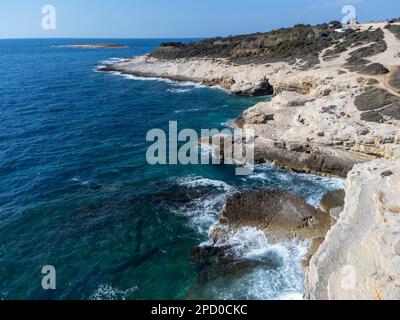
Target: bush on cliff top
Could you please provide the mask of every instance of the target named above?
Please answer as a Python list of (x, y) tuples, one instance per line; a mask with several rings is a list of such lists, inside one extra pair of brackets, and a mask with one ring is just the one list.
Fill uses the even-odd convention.
[(264, 33), (213, 38), (186, 44), (170, 42), (164, 43), (150, 55), (156, 58), (163, 59), (196, 58), (206, 57), (213, 58), (226, 58), (237, 64), (260, 63), (266, 63), (280, 61), (292, 62), (301, 59), (312, 65), (319, 62), (319, 55), (323, 49), (333, 46), (335, 49), (328, 51), (329, 55), (340, 53), (352, 47), (362, 44), (373, 43), (370, 47), (354, 54), (360, 57), (371, 55), (386, 50), (386, 44), (383, 39), (384, 35), (381, 29), (361, 31), (357, 30), (351, 30), (341, 33), (335, 31), (342, 26), (339, 22), (334, 21), (328, 24), (322, 24), (314, 26), (299, 24), (291, 28), (283, 28)]

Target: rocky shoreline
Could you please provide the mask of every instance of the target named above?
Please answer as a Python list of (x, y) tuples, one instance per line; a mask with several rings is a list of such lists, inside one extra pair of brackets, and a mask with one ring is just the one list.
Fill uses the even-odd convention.
[[(102, 67), (100, 71), (120, 73), (143, 77), (163, 78), (178, 81), (189, 81), (209, 86), (217, 86), (239, 95), (274, 95), (272, 101), (260, 103), (244, 112), (236, 121), (237, 126), (246, 125), (256, 131), (256, 146), (255, 161), (260, 162), (271, 162), (285, 169), (303, 172), (345, 177), (355, 164), (367, 162), (379, 158), (400, 157), (400, 98), (397, 86), (399, 75), (397, 64), (399, 59), (394, 53), (399, 51), (399, 40), (382, 24), (360, 25), (360, 35), (369, 32), (383, 36), (378, 42), (384, 41), (386, 50), (375, 54), (375, 50), (364, 52), (365, 44), (355, 45), (333, 56), (332, 50), (336, 53), (338, 44), (326, 49), (320, 53), (320, 63), (304, 70), (304, 61), (297, 59), (295, 63), (283, 61), (266, 64), (237, 64), (222, 58), (180, 58), (176, 60), (162, 60), (149, 56), (136, 57)], [(361, 63), (364, 67), (359, 71), (350, 71)], [(379, 74), (382, 69), (388, 72)], [(359, 55), (368, 57), (358, 59)]]
[[(249, 44), (246, 37), (219, 39), (193, 44), (166, 43), (151, 55), (133, 58), (102, 67), (101, 71), (200, 83), (207, 86), (218, 86), (238, 95), (273, 95), (272, 101), (260, 103), (245, 111), (234, 123), (239, 127), (251, 127), (256, 133), (255, 158), (256, 162), (270, 162), (288, 170), (332, 176), (347, 177), (345, 203), (336, 195), (327, 195), (321, 204), (321, 210), (308, 207), (294, 196), (272, 191), (257, 191), (238, 195), (228, 202), (220, 223), (231, 226), (246, 225), (257, 226), (276, 236), (305, 237), (313, 240), (312, 251), (305, 264), (310, 266), (307, 270), (305, 299), (400, 299), (400, 273), (399, 263), (400, 255), (398, 229), (400, 194), (400, 41), (398, 34), (400, 22), (394, 21), (390, 23), (375, 23), (359, 25), (356, 30), (349, 30), (342, 35), (335, 34), (334, 23), (313, 28), (297, 26), (288, 31), (252, 36)], [(354, 270), (356, 284), (343, 285), (344, 269), (349, 266)], [(224, 234), (216, 229), (214, 233), (215, 241)], [(296, 37), (301, 37), (302, 41), (295, 41)]]

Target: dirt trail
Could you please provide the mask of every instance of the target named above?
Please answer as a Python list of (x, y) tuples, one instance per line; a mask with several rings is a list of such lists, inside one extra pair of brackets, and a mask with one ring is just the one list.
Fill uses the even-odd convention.
[(372, 63), (384, 63), (386, 68), (390, 69), (390, 73), (383, 75), (370, 76), (364, 75), (363, 78), (368, 79), (375, 79), (380, 83), (375, 85), (375, 86), (383, 89), (400, 98), (400, 94), (399, 90), (391, 86), (389, 82), (392, 75), (395, 70), (400, 67), (400, 57), (398, 56), (400, 52), (400, 40), (396, 38), (394, 34), (390, 31), (384, 28), (387, 23), (378, 23), (372, 26), (376, 28), (381, 28), (384, 33), (385, 41), (388, 45), (388, 49), (384, 52), (368, 58)]

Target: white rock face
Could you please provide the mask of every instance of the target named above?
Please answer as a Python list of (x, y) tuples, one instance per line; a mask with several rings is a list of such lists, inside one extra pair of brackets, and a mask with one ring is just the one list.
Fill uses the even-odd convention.
[(313, 300), (327, 299), (334, 300), (400, 300), (400, 160), (378, 160), (358, 165), (350, 172), (346, 182), (346, 202), (345, 207), (336, 225), (329, 231), (325, 240), (316, 254), (311, 260), (306, 279), (305, 288), (305, 298)]
[[(379, 88), (388, 94), (393, 94), (400, 102), (400, 95), (388, 83), (388, 75), (369, 76), (348, 70), (346, 66), (347, 60), (353, 51), (361, 47), (352, 47), (331, 59), (324, 59), (325, 50), (320, 53), (319, 64), (309, 68), (303, 68), (304, 61), (299, 60), (295, 63), (279, 62), (263, 64), (236, 65), (225, 59), (205, 58), (192, 58), (173, 60), (161, 60), (145, 56), (127, 59), (107, 67), (102, 71), (116, 71), (137, 76), (165, 78), (180, 81), (193, 81), (208, 86), (218, 86), (236, 94), (251, 95), (272, 90), (274, 95), (271, 101), (262, 102), (244, 112), (236, 124), (246, 125), (256, 132), (256, 160), (261, 162), (265, 161), (274, 163), (278, 166), (291, 170), (345, 177), (355, 163), (365, 162), (379, 158), (400, 158), (400, 123), (398, 107), (394, 106), (396, 114), (389, 116), (373, 112), (369, 114), (360, 110), (354, 100), (366, 91)], [(379, 28), (384, 31), (384, 38), (388, 47), (385, 52), (368, 58), (372, 62), (381, 63), (392, 73), (400, 65), (400, 59), (393, 56), (400, 46), (400, 41), (384, 28), (386, 23), (359, 25), (362, 31)], [(367, 84), (372, 80), (376, 80), (374, 85)]]

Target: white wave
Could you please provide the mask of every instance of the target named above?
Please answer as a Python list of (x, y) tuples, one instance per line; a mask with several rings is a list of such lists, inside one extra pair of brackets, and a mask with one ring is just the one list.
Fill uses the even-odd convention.
[(141, 81), (156, 81), (169, 83), (170, 84), (175, 82), (171, 80), (170, 79), (154, 77), (147, 77), (131, 75), (129, 74), (119, 73), (119, 75), (125, 78), (130, 80)]
[[(182, 87), (189, 86), (193, 88), (190, 90), (201, 88), (205, 88), (221, 90), (227, 92), (225, 93), (230, 93), (229, 90), (223, 88), (219, 86), (206, 86), (199, 83), (186, 81), (187, 82), (182, 82), (166, 78), (156, 77), (147, 77), (131, 75), (116, 71), (107, 72), (113, 75), (121, 76), (125, 78), (130, 80), (145, 81), (157, 81), (164, 82), (169, 84), (173, 84), (175, 86), (180, 86)], [(95, 71), (98, 72), (101, 68), (111, 65), (106, 63), (96, 66)], [(185, 91), (183, 91), (177, 91), (174, 93), (181, 93)], [(170, 90), (174, 90), (173, 87), (172, 89), (168, 89)]]
[[(100, 70), (101, 69), (109, 66), (113, 64), (120, 63), (127, 61), (127, 59), (123, 58), (119, 58), (113, 57), (115, 58), (110, 58), (102, 61), (100, 65), (97, 65), (94, 69), (95, 72), (99, 72)], [(119, 72), (108, 72), (111, 74), (117, 75), (121, 75), (121, 73)]]
[[(299, 178), (320, 184), (333, 189), (337, 188), (338, 189), (342, 189), (344, 186), (344, 179), (327, 177), (320, 176), (312, 174), (304, 173), (299, 173), (287, 171), (279, 171), (279, 177), (283, 180), (289, 181), (295, 178)], [(250, 178), (269, 179), (267, 175), (269, 170), (273, 169), (277, 170), (275, 166), (271, 164), (264, 164), (255, 166), (255, 171), (261, 171), (250, 176)]]
[[(149, 77), (136, 76), (134, 75), (128, 74), (118, 71), (107, 71), (107, 73), (113, 75), (122, 77), (128, 80), (143, 81), (157, 81), (164, 82), (172, 84), (174, 83), (176, 83), (171, 80), (163, 78)], [(95, 67), (95, 72), (99, 72), (101, 68), (103, 68), (107, 66), (107, 64), (102, 64)]]
[(181, 186), (193, 187), (193, 188), (201, 186), (211, 186), (224, 189), (225, 190), (230, 190), (234, 189), (233, 187), (226, 183), (222, 181), (209, 179), (199, 176), (192, 176), (190, 177), (180, 178), (177, 180), (178, 184), (183, 185)]
[(185, 93), (190, 92), (194, 90), (194, 88), (170, 88), (172, 89), (168, 89), (165, 91), (172, 93)]
[(219, 245), (231, 247), (233, 248), (229, 251), (232, 253), (238, 258), (242, 259), (257, 260), (267, 255), (273, 251), (279, 251), (281, 248), (278, 246), (270, 245), (263, 231), (252, 227), (244, 227), (231, 234), (228, 239)]
[(98, 65), (96, 66), (92, 69), (92, 70), (97, 73), (100, 73), (101, 71), (99, 70), (107, 66), (103, 65)]
[(184, 216), (188, 218), (188, 226), (200, 234), (207, 236), (212, 226), (218, 221), (220, 213), (224, 206), (228, 197), (236, 192), (236, 189), (223, 181), (213, 180), (202, 177), (188, 177), (186, 178), (181, 178), (177, 180), (178, 184), (193, 189), (204, 187), (214, 188), (213, 193), (208, 193), (201, 197), (193, 200), (188, 204), (180, 207), (176, 213)]
[(290, 300), (289, 297), (299, 299), (303, 296), (303, 282), (304, 276), (297, 275), (294, 277), (283, 270), (270, 270), (259, 268), (254, 268), (252, 271), (238, 278), (231, 284), (223, 288), (215, 288), (215, 294), (214, 298), (220, 300), (237, 300), (239, 296), (241, 300)]
[(185, 82), (174, 82), (174, 86), (183, 87), (190, 87), (200, 89), (198, 88), (203, 88), (207, 87), (199, 83), (187, 81), (183, 81)]
[(267, 185), (274, 187), (278, 187), (292, 193), (298, 194), (307, 193), (304, 197), (309, 204), (317, 208), (321, 199), (327, 191), (344, 189), (344, 180), (339, 178), (332, 178), (309, 174), (298, 173), (280, 170), (277, 170), (272, 164), (264, 164), (262, 165), (257, 165), (253, 174), (249, 175), (247, 179), (259, 180)]
[(232, 119), (221, 123), (221, 126), (226, 127), (232, 129), (236, 129), (235, 124), (234, 126), (234, 121), (236, 120)]
[(122, 290), (115, 288), (108, 284), (101, 284), (90, 297), (89, 300), (125, 300), (131, 295), (137, 291), (137, 287), (134, 287), (126, 290)]
[(194, 112), (200, 111), (200, 108), (194, 108), (190, 109), (187, 109), (177, 110), (173, 112), (177, 114), (181, 113)]
[(332, 189), (343, 189), (344, 187), (345, 179), (324, 177), (316, 175), (301, 173), (297, 173), (297, 176), (301, 177), (304, 179), (318, 183), (323, 185)]
[[(122, 77), (129, 80), (142, 81), (153, 81), (164, 82), (169, 84), (186, 86), (189, 83), (183, 83), (171, 80), (166, 78), (154, 77), (150, 77), (138, 76), (117, 71), (110, 71), (109, 74)], [(97, 72), (98, 70), (108, 65), (98, 65), (96, 68)]]
[(299, 301), (304, 300), (303, 298), (303, 294), (296, 292), (289, 292), (285, 293), (276, 298), (275, 300), (280, 300), (287, 301), (292, 300), (292, 301), (296, 300)]
[(78, 176), (71, 178), (71, 181), (80, 185), (81, 186), (88, 187), (92, 189), (102, 189), (105, 191), (111, 192), (115, 191), (120, 188), (118, 185), (100, 185), (100, 184), (96, 182), (91, 180), (87, 180), (83, 179)]
[(301, 299), (303, 293), (304, 271), (301, 266), (301, 262), (308, 250), (310, 243), (306, 241), (302, 242), (297, 240), (276, 244), (271, 244), (268, 240), (264, 232), (255, 228), (245, 227), (231, 234), (227, 240), (219, 245), (232, 247), (229, 252), (235, 256), (238, 260), (253, 260), (260, 261), (264, 259), (269, 259), (279, 266), (276, 268), (255, 267), (249, 272), (235, 280), (228, 286), (222, 289), (216, 288), (216, 298), (221, 299), (236, 299), (239, 292), (242, 297), (248, 299), (264, 300), (277, 299)]
[(112, 57), (114, 58), (110, 58), (102, 61), (101, 63), (105, 65), (110, 65), (112, 64), (124, 62), (128, 60), (129, 59), (124, 58)]
[(71, 181), (79, 184), (83, 186), (88, 186), (93, 182), (89, 180), (84, 180), (77, 176), (78, 177), (73, 177), (71, 180)]
[(204, 88), (204, 86), (195, 83), (187, 82), (182, 83), (176, 82), (177, 83), (173, 83), (173, 87), (166, 90), (167, 92), (174, 93), (184, 93), (191, 92), (195, 90), (200, 88)]
[[(253, 227), (243, 227), (230, 234), (228, 239), (217, 245), (232, 247), (231, 251), (236, 257), (241, 259), (258, 260), (263, 257), (267, 256), (272, 252), (276, 253), (280, 256), (286, 258), (288, 257), (288, 246), (284, 244), (271, 244), (268, 239), (264, 231)], [(302, 256), (306, 254), (308, 246), (306, 242), (291, 242), (287, 244), (290, 246), (296, 245), (301, 252)]]
[(213, 155), (216, 149), (215, 146), (214, 146), (210, 144), (202, 143), (200, 146), (201, 155)]

